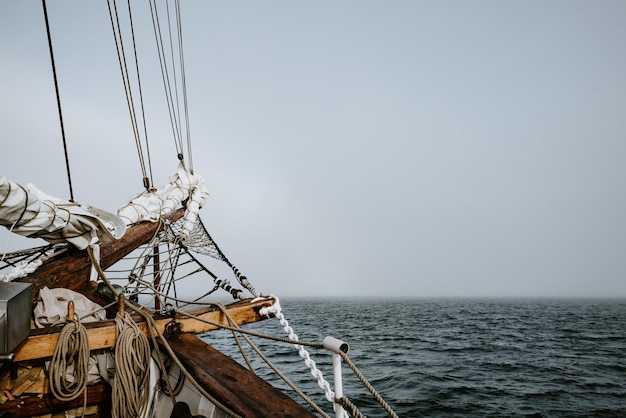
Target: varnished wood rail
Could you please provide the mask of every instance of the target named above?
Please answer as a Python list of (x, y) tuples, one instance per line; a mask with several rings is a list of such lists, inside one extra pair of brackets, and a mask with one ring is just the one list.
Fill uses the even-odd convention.
[[(228, 320), (221, 310), (213, 308), (196, 308), (185, 311), (194, 317), (185, 316), (176, 318), (164, 317), (155, 317), (156, 327), (162, 333), (166, 333), (166, 327), (174, 321), (181, 332), (197, 334), (214, 330), (220, 327), (204, 322), (208, 321), (229, 326)], [(29, 360), (40, 359), (52, 356), (58, 341), (62, 326), (31, 330), (31, 335), (15, 350), (14, 362)], [(260, 309), (270, 306), (274, 303), (274, 299), (257, 299), (238, 302), (226, 306), (229, 316), (239, 325), (261, 321), (267, 318), (259, 313)], [(104, 349), (114, 347), (116, 340), (116, 325), (114, 320), (101, 321), (84, 323), (88, 336), (90, 350)], [(148, 326), (141, 317), (137, 316), (135, 320), (139, 328), (148, 336)]]

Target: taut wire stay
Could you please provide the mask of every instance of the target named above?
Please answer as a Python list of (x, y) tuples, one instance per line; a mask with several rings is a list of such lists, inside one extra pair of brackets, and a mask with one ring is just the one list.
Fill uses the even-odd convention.
[(64, 152), (70, 197), (70, 201), (74, 202), (72, 183), (66, 137), (64, 127), (58, 82), (54, 57), (50, 28), (46, 4), (46, 0), (42, 0), (42, 4), (47, 34), (50, 55), (53, 75), (60, 123)]
[[(130, 117), (139, 159), (140, 166), (143, 178), (144, 188), (149, 189), (152, 184), (152, 178), (148, 177), (141, 139), (133, 97), (131, 82), (128, 70), (122, 34), (122, 29), (120, 23), (116, 0), (113, 0), (113, 6), (111, 0), (107, 0), (108, 7), (118, 59)], [(144, 124), (146, 154), (148, 154), (148, 165), (150, 165), (147, 131), (145, 127), (145, 115), (143, 112), (143, 99), (140, 92), (140, 98), (142, 109), (142, 117)], [(130, 23), (131, 27), (133, 42), (133, 48), (135, 44), (134, 30), (132, 24), (132, 15), (130, 12), (130, 2), (128, 2)], [(136, 48), (134, 48), (137, 77), (139, 81), (138, 63)], [(141, 84), (138, 80), (139, 91), (141, 92)]]
[[(186, 82), (182, 41), (182, 23), (179, 0), (175, 0), (176, 28), (172, 31), (172, 19), (168, 0), (166, 9), (169, 39), (169, 61), (164, 40), (156, 0), (150, 0), (150, 6), (152, 17), (154, 34), (158, 53), (164, 90), (169, 113), (172, 133), (179, 160), (185, 162), (184, 141), (182, 137), (186, 137), (187, 147), (186, 168), (193, 171), (189, 117), (186, 86)], [(178, 49), (178, 59), (176, 59), (175, 45)], [(177, 36), (177, 42), (173, 41), (173, 36)], [(183, 116), (181, 116), (181, 105), (183, 109)], [(183, 117), (185, 134), (183, 133)]]

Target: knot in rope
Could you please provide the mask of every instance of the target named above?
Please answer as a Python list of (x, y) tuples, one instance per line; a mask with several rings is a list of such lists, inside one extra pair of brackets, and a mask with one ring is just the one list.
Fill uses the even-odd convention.
[(69, 401), (75, 399), (86, 389), (89, 365), (89, 344), (86, 330), (77, 317), (74, 320), (66, 324), (61, 332), (51, 361), (49, 366), (50, 384), (51, 391), (56, 398), (62, 401)]
[(149, 388), (149, 378), (150, 350), (148, 339), (128, 314), (123, 317), (118, 314), (115, 319), (118, 333), (115, 350), (115, 377), (112, 390), (113, 418), (133, 418), (141, 416), (148, 402)]

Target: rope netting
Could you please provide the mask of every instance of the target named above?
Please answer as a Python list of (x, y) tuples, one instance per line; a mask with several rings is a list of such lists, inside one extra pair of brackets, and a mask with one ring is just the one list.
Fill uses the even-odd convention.
[[(199, 217), (190, 232), (185, 242), (185, 247), (197, 253), (205, 255), (224, 262), (228, 265), (235, 275), (239, 283), (251, 293), (255, 297), (261, 296), (251, 284), (247, 278), (229, 260), (219, 248), (206, 229)], [(183, 223), (177, 221), (171, 225), (170, 229), (176, 237), (182, 229)]]
[[(147, 244), (143, 245), (106, 271), (111, 282), (121, 287), (126, 295), (132, 300), (137, 301), (142, 298), (152, 298), (156, 306), (166, 310), (173, 306), (180, 308), (192, 304), (199, 304), (209, 296), (220, 290), (229, 293), (233, 299), (244, 300), (248, 297), (260, 297), (259, 293), (226, 257), (209, 234), (198, 217), (190, 233), (182, 243), (179, 237), (184, 223), (182, 219), (165, 226)], [(222, 263), (223, 268), (218, 265), (208, 268), (205, 260), (201, 260), (200, 256), (207, 256)], [(216, 268), (228, 276), (229, 272), (235, 277), (232, 281), (214, 272)], [(207, 281), (207, 274), (212, 281)], [(193, 297), (189, 298), (190, 293)]]

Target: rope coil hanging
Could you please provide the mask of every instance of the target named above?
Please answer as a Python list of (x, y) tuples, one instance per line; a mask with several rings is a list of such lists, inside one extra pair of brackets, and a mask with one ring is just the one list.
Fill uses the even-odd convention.
[[(62, 401), (70, 401), (75, 399), (83, 392), (87, 385), (90, 352), (87, 331), (73, 312), (73, 306), (70, 306), (70, 314), (71, 321), (66, 324), (61, 332), (49, 367), (50, 383), (50, 387), (51, 391), (56, 398)], [(73, 370), (73, 375), (69, 373)]]
[(117, 314), (115, 320), (118, 333), (115, 349), (115, 377), (112, 390), (113, 412), (113, 418), (128, 418), (141, 416), (148, 402), (149, 389), (149, 382), (150, 348), (148, 340), (129, 315), (122, 313)]

